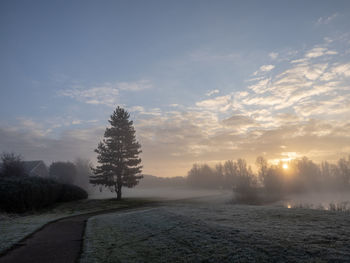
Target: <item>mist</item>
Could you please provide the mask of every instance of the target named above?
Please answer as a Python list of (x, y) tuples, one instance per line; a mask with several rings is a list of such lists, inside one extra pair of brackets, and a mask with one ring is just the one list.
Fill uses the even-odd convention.
[[(230, 160), (223, 163), (217, 163), (211, 166), (205, 163), (195, 163), (186, 176), (166, 177), (161, 177), (145, 174), (135, 187), (131, 188), (123, 187), (123, 196), (127, 198), (144, 198), (167, 201), (171, 200), (192, 199), (220, 202), (224, 203), (256, 205), (281, 205), (288, 208), (305, 208), (331, 210), (350, 210), (350, 156), (339, 159), (335, 164), (325, 161), (317, 163), (306, 157), (287, 161), (281, 161), (274, 164), (260, 156), (256, 158), (255, 166), (249, 165), (244, 159)], [(78, 158), (71, 162), (67, 162), (76, 169), (69, 179), (69, 182), (82, 188), (88, 192), (90, 199), (115, 198), (116, 193), (105, 187), (93, 186), (89, 181), (93, 173), (93, 165), (89, 159)]]
[[(186, 177), (160, 177), (149, 175), (143, 175), (143, 177), (138, 184), (133, 188), (123, 188), (123, 196), (127, 198), (145, 198), (158, 201), (173, 201), (186, 199), (201, 200), (210, 200), (210, 202), (219, 199), (224, 202), (228, 202), (232, 197), (232, 192), (226, 189), (214, 189), (194, 188), (189, 185)], [(115, 198), (116, 194), (108, 188), (102, 187), (92, 187), (89, 191), (89, 198), (94, 199)]]
[[(343, 211), (350, 209), (350, 185), (349, 181), (350, 175), (350, 157), (341, 159), (332, 164), (325, 161), (319, 164), (314, 162), (306, 157), (276, 164), (269, 164), (263, 157), (257, 157), (255, 171), (243, 158), (233, 161), (229, 160), (224, 163), (218, 163), (214, 166), (210, 166), (204, 163), (194, 165), (185, 177), (159, 177), (146, 174), (135, 188), (123, 188), (123, 196), (130, 198), (140, 197), (163, 201), (191, 199), (207, 203), (218, 202), (225, 204), (271, 205), (282, 206), (288, 208), (302, 208)], [(115, 193), (106, 188), (96, 188), (90, 188), (90, 198), (115, 198)]]

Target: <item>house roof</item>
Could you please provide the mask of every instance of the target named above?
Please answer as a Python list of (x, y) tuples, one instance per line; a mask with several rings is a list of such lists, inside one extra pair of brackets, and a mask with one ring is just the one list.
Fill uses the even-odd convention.
[[(24, 167), (24, 170), (25, 174), (30, 175), (32, 171), (33, 172), (40, 164), (42, 164), (46, 167), (45, 163), (41, 160), (38, 160), (34, 161), (24, 161), (22, 162)], [(4, 164), (0, 163), (0, 172), (1, 170), (3, 165)]]
[(44, 162), (40, 160), (35, 160), (37, 161), (24, 161), (23, 164), (26, 172), (29, 173), (39, 165)]
[[(40, 164), (43, 163), (43, 164), (45, 163), (41, 160), (37, 160), (35, 161), (24, 161), (22, 162), (25, 170), (25, 172), (30, 172)], [(3, 165), (0, 161), (0, 169), (1, 169)]]

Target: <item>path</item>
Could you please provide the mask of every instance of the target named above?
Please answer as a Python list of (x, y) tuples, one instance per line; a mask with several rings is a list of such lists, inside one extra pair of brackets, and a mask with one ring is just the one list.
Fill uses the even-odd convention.
[(54, 263), (65, 263), (76, 262), (79, 258), (82, 248), (83, 238), (86, 222), (90, 217), (97, 215), (121, 211), (140, 210), (145, 210), (150, 207), (132, 207), (128, 208), (122, 208), (102, 211), (64, 218), (54, 222), (49, 223), (39, 230), (25, 239), (21, 242), (17, 244), (4, 255), (0, 257), (0, 263), (43, 263), (47, 262)]

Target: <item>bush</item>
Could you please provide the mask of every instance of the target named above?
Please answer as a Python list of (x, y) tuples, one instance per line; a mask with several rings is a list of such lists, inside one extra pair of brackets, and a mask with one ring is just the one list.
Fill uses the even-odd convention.
[(66, 184), (62, 184), (62, 186), (61, 193), (59, 197), (58, 202), (66, 202), (74, 200), (86, 199), (88, 196), (87, 192), (83, 189), (75, 185)]
[(3, 153), (0, 158), (1, 160), (0, 172), (0, 176), (4, 177), (15, 176), (21, 176), (25, 175), (25, 169), (20, 155), (16, 155), (13, 153)]
[(237, 184), (237, 186), (234, 190), (234, 195), (233, 202), (239, 204), (258, 205), (262, 203), (260, 189), (255, 186), (254, 186), (247, 180), (241, 180), (241, 182)]
[(49, 173), (51, 178), (56, 180), (61, 183), (67, 184), (71, 184), (75, 181), (77, 173), (76, 168), (74, 164), (70, 162), (54, 162), (50, 165), (49, 169)]
[(87, 197), (87, 193), (82, 189), (76, 186), (58, 183), (58, 182), (51, 179), (36, 177), (8, 177), (6, 178), (0, 178), (0, 209), (9, 212), (23, 212), (40, 209), (52, 205), (57, 202), (64, 202), (88, 198)]

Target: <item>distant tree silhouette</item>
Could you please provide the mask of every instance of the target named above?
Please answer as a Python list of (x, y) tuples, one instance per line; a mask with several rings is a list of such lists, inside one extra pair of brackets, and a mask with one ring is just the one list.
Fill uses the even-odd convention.
[(141, 162), (139, 155), (141, 152), (141, 145), (136, 141), (135, 132), (133, 125), (133, 121), (129, 120), (130, 114), (122, 108), (117, 107), (111, 116), (109, 122), (111, 126), (105, 129), (104, 138), (99, 144), (95, 151), (98, 155), (97, 159), (100, 165), (93, 169), (94, 173), (90, 178), (90, 183), (97, 185), (107, 186), (111, 191), (116, 191), (118, 200), (122, 199), (122, 186), (131, 187), (135, 186), (142, 177), (140, 174), (142, 169)]
[(205, 164), (194, 164), (192, 168), (188, 173), (187, 182), (191, 187), (217, 189), (219, 188), (232, 189), (234, 193), (234, 202), (240, 203), (253, 204), (271, 203), (281, 199), (290, 194), (302, 194), (311, 191), (349, 191), (350, 187), (350, 156), (347, 158), (340, 158), (336, 164), (325, 162), (317, 164), (306, 157), (299, 159), (295, 159), (288, 162), (288, 168), (284, 167), (285, 162), (281, 161), (277, 164), (270, 164), (262, 157), (260, 156), (256, 159), (257, 173), (254, 174), (244, 159), (238, 159), (235, 161), (226, 161), (223, 166), (220, 162), (213, 168)]
[(50, 177), (56, 180), (61, 183), (69, 184), (73, 184), (76, 178), (77, 173), (76, 168), (74, 164), (70, 162), (54, 162), (50, 165), (49, 169), (49, 173)]
[(188, 184), (193, 187), (196, 187), (201, 175), (200, 170), (200, 168), (198, 164), (193, 164), (193, 165), (190, 171), (188, 172), (187, 177)]
[(13, 176), (21, 176), (25, 175), (25, 168), (22, 159), (20, 155), (16, 155), (13, 153), (3, 153), (1, 156), (1, 163), (0, 176), (6, 177)]
[(271, 201), (277, 199), (281, 198), (283, 190), (283, 182), (281, 178), (281, 173), (282, 168), (278, 167), (269, 167), (267, 161), (264, 157), (260, 156), (256, 158), (256, 165), (258, 168), (258, 177), (265, 191), (265, 198), (271, 200)]
[(258, 176), (262, 182), (262, 184), (264, 184), (265, 178), (267, 174), (268, 169), (268, 165), (267, 161), (264, 157), (260, 156), (258, 156), (256, 160), (256, 165), (258, 168)]
[(224, 166), (220, 163), (218, 163), (215, 167), (215, 172), (214, 172), (216, 179), (215, 177), (216, 183), (219, 186), (217, 187), (223, 188), (224, 174)]
[(347, 161), (345, 158), (341, 158), (338, 162), (338, 175), (340, 183), (344, 185), (343, 186), (344, 188), (348, 188), (350, 184), (350, 156), (349, 154)]
[(213, 169), (206, 164), (198, 165), (199, 164), (194, 164), (192, 168), (188, 173), (187, 180), (190, 186), (195, 188), (216, 189), (221, 188), (222, 186), (222, 171), (223, 173), (222, 165), (218, 165), (215, 169)]
[(233, 160), (229, 160), (224, 163), (224, 188), (233, 189), (235, 186), (237, 182), (237, 176), (238, 172), (237, 170), (237, 166), (236, 162), (232, 161)]
[(255, 176), (252, 171), (250, 166), (246, 166), (248, 165), (244, 159), (238, 159), (236, 163), (237, 163), (237, 182), (234, 189), (235, 195), (235, 201), (240, 202), (238, 203), (256, 204), (260, 201), (258, 199), (257, 188), (257, 181)]

